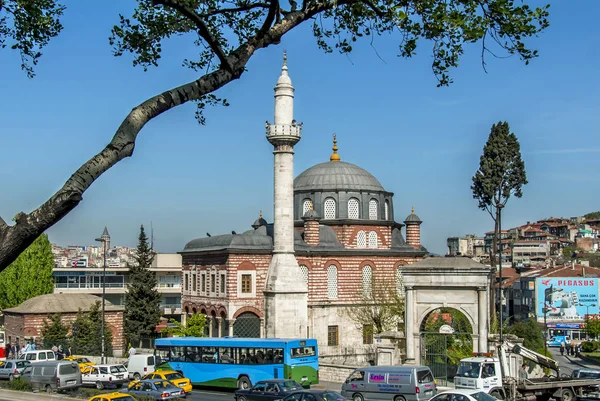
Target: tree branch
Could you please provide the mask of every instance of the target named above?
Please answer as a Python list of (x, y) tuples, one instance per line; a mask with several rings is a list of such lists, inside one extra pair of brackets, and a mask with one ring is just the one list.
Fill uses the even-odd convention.
[(271, 0), (268, 13), (262, 26), (258, 32), (256, 36), (258, 38), (262, 37), (271, 27), (276, 16), (278, 12), (279, 2), (278, 0)]
[(243, 6), (232, 8), (224, 9), (220, 9), (205, 13), (199, 14), (199, 17), (203, 18), (232, 12), (248, 11), (255, 8), (269, 8), (271, 4), (267, 3), (260, 2), (254, 3)]
[(199, 15), (193, 10), (180, 4), (177, 0), (152, 0), (153, 5), (161, 4), (162, 5), (176, 10), (185, 16), (195, 24), (198, 29), (199, 35), (204, 39), (220, 60), (222, 66), (231, 73), (233, 73), (233, 68), (224, 52), (222, 47), (218, 41), (210, 31), (200, 15)]

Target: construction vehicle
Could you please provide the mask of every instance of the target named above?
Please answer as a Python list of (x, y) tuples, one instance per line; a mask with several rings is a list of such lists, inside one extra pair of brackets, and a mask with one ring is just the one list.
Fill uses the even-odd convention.
[[(593, 392), (598, 383), (595, 379), (580, 379), (560, 374), (558, 362), (553, 359), (537, 353), (522, 346), (505, 340), (497, 348), (498, 356), (480, 356), (462, 359), (457, 374), (454, 379), (455, 388), (479, 389), (500, 400), (516, 401), (521, 400), (528, 400), (547, 401), (551, 398), (561, 401), (575, 401), (576, 397), (582, 397)], [(536, 363), (537, 367), (527, 369), (527, 375), (520, 374), (519, 370), (523, 368), (523, 359)]]

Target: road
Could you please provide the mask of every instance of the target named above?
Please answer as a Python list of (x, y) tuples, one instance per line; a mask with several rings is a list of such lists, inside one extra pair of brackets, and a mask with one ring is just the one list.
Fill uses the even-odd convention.
[(584, 361), (579, 358), (572, 356), (568, 358), (565, 356), (561, 356), (558, 348), (552, 347), (548, 349), (552, 355), (553, 359), (559, 362), (560, 369), (560, 373), (570, 375), (573, 370), (585, 367), (588, 367), (594, 369), (600, 368)]

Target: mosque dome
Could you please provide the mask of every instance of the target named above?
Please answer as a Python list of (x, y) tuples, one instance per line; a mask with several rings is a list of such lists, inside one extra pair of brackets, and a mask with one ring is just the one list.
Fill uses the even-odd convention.
[(383, 187), (377, 179), (367, 171), (360, 167), (350, 163), (339, 161), (331, 161), (318, 164), (306, 170), (296, 177), (294, 181), (294, 191), (301, 191), (330, 190), (347, 191), (385, 191)]

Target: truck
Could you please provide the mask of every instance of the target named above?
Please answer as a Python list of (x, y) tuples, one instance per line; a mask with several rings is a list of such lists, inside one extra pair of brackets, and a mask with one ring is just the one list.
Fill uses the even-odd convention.
[[(576, 397), (580, 397), (593, 392), (598, 383), (595, 379), (575, 378), (560, 374), (558, 362), (552, 359), (509, 341), (503, 341), (497, 348), (497, 356), (478, 356), (461, 359), (458, 371), (454, 381), (456, 388), (471, 389), (478, 389), (498, 399), (511, 401), (526, 400), (547, 401), (551, 398), (561, 401), (575, 401)], [(529, 374), (527, 378), (520, 378), (519, 372), (524, 360), (529, 360), (538, 365), (537, 374)]]

